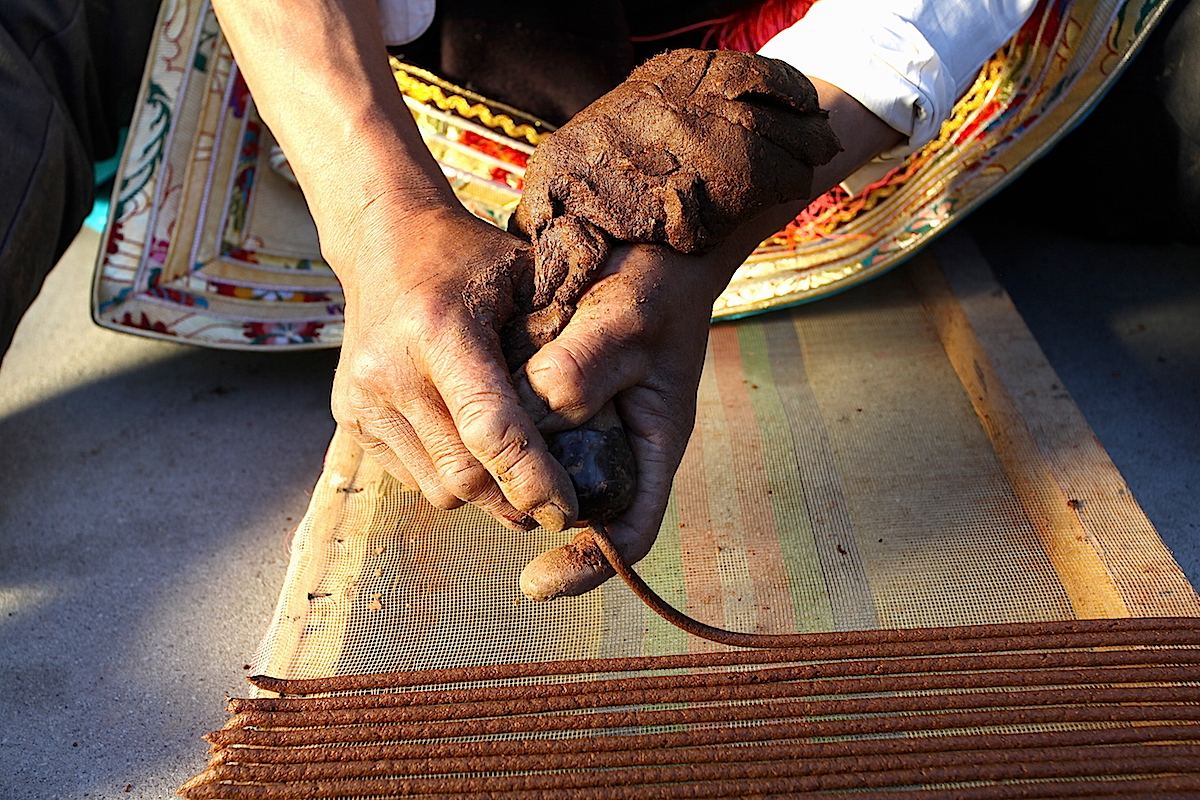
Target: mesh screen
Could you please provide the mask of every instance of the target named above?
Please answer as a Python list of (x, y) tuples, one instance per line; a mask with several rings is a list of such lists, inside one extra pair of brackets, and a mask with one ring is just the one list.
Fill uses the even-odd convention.
[[(637, 569), (666, 600), (709, 624), (758, 632), (821, 631), (1130, 616), (1197, 615), (1200, 603), (968, 238), (954, 237), (907, 270), (833, 302), (713, 327), (699, 393), (698, 418), (656, 545)], [(442, 513), (403, 489), (339, 433), (293, 544), (292, 560), (275, 615), (253, 664), (256, 673), (291, 678), (585, 658), (693, 653), (721, 648), (686, 636), (649, 612), (616, 580), (583, 597), (538, 604), (522, 599), (516, 578), (528, 559), (569, 539), (569, 534), (514, 534), (470, 508)]]

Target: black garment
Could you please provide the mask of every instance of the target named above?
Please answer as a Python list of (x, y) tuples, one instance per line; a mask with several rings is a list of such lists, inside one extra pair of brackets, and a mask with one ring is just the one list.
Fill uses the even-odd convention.
[(46, 275), (75, 236), (93, 201), (93, 162), (113, 155), (119, 126), (129, 117), (139, 84), (157, 10), (157, 0), (0, 0), (0, 357), (7, 348), (19, 320), (39, 290)]
[[(718, 18), (755, 4), (758, 0), (597, 0), (573, 4), (552, 0), (515, 0), (498, 4), (491, 0), (439, 0), (433, 27), (416, 41), (394, 50), (403, 59), (428, 68), (449, 80), (492, 99), (507, 103), (559, 126), (578, 111), (622, 81), (637, 64), (666, 49), (699, 46), (704, 30), (696, 30), (660, 40), (659, 35)], [(652, 38), (643, 44), (633, 44), (631, 37)]]
[[(1048, 154), (995, 200), (999, 212), (1027, 218), (1045, 208), (1055, 226), (1095, 239), (1200, 242), (1200, 0), (1176, 0), (1125, 72), (1087, 118)], [(1057, 198), (1052, 205), (1045, 198)]]
[(486, 96), (515, 105), (558, 126), (605, 92), (621, 82), (634, 66), (632, 47), (619, 0), (593, 0), (587, 3), (569, 4), (547, 0), (515, 3), (496, 3), (489, 0), (439, 0), (440, 74)]

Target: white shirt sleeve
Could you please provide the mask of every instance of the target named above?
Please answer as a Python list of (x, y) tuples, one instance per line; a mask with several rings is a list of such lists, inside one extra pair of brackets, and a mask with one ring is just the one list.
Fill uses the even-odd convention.
[(434, 17), (436, 0), (378, 0), (383, 25), (382, 32), (385, 43), (389, 45), (400, 45), (413, 41), (428, 29)]
[(908, 143), (884, 156), (894, 158), (911, 153), (935, 137), (958, 97), (970, 86), (983, 63), (1019, 29), (1034, 7), (1037, 0), (820, 0), (795, 24), (776, 35), (761, 48), (760, 54), (787, 62), (808, 76), (818, 78), (840, 88), (909, 139)]

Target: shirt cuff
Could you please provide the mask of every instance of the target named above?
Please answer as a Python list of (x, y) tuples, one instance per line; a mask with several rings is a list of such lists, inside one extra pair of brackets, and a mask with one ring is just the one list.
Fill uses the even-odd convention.
[(881, 156), (884, 160), (900, 158), (916, 150), (935, 137), (943, 121), (950, 115), (958, 93), (954, 79), (939, 53), (913, 22), (879, 4), (825, 0), (814, 5), (802, 20), (777, 34), (762, 47), (759, 54), (786, 62), (809, 77), (822, 79), (847, 93), (909, 140)]
[(378, 0), (382, 24), (383, 41), (390, 46), (406, 44), (416, 39), (428, 29), (434, 17), (436, 0)]

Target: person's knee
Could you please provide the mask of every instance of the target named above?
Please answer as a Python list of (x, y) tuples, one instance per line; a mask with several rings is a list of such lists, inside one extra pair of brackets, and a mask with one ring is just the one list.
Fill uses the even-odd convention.
[(0, 141), (5, 142), (0, 154), (0, 351), (6, 348), (18, 321), (39, 290), (45, 276), (77, 232), (93, 201), (91, 155), (71, 117), (28, 56), (25, 45), (0, 25), (0, 109)]

